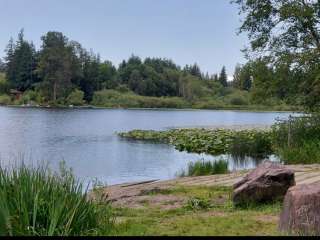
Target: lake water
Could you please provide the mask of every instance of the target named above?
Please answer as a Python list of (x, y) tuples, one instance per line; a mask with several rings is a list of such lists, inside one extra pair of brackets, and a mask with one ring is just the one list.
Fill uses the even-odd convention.
[[(117, 136), (115, 132), (127, 131), (135, 129), (145, 129), (164, 130), (169, 128), (178, 127), (253, 124), (272, 124), (276, 118), (287, 118), (290, 113), (268, 112), (213, 111), (171, 110), (139, 110), (73, 109), (44, 109), (0, 107), (0, 154), (1, 164), (5, 166), (19, 163), (23, 160), (27, 164), (37, 164), (41, 161), (49, 163), (51, 168), (58, 169), (59, 164), (63, 159), (77, 176), (87, 181), (95, 178), (107, 184), (113, 184), (136, 181), (159, 179), (163, 180), (175, 177), (176, 173), (186, 168), (188, 162), (200, 159), (214, 159), (211, 156), (185, 153), (176, 151), (173, 147), (163, 144), (155, 144), (123, 140)], [(252, 168), (257, 163), (253, 160), (241, 161), (234, 161), (230, 158), (230, 169)]]

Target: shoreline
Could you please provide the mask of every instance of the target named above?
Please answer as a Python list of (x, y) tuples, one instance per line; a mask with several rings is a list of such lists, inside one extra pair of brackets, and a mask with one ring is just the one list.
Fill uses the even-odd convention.
[(113, 107), (102, 107), (90, 105), (80, 106), (41, 106), (29, 105), (31, 106), (25, 105), (0, 105), (0, 107), (15, 108), (19, 108), (40, 109), (72, 109), (77, 110), (81, 109), (100, 110), (138, 110), (155, 111), (159, 111), (163, 110), (164, 111), (218, 111), (225, 112), (223, 111), (245, 112), (267, 113), (303, 113), (302, 111), (292, 110), (293, 111), (285, 110), (262, 110), (246, 108), (241, 109), (235, 108), (229, 107), (231, 108), (223, 108), (209, 109), (203, 108), (205, 109), (197, 108), (135, 108)]

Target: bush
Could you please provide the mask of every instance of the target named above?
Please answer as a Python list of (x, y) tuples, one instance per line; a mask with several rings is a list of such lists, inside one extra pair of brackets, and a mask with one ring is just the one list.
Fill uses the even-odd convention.
[(41, 95), (40, 92), (31, 90), (29, 90), (25, 92), (24, 93), (22, 96), (21, 100), (19, 101), (20, 105), (21, 103), (25, 104), (30, 103), (43, 103), (44, 99)]
[(11, 98), (7, 95), (0, 95), (0, 105), (6, 105), (11, 103)]
[(67, 103), (72, 105), (81, 106), (83, 104), (84, 100), (83, 101), (84, 97), (84, 92), (80, 90), (77, 89), (70, 93), (70, 94), (67, 99)]
[(242, 96), (233, 96), (230, 100), (230, 104), (233, 105), (248, 105), (248, 103), (249, 103), (247, 99)]
[(83, 185), (76, 180), (70, 172), (63, 169), (60, 174), (53, 174), (46, 168), (41, 167), (34, 169), (30, 169), (24, 166), (22, 166), (17, 169), (7, 170), (0, 167), (0, 235), (7, 235), (14, 236), (21, 235), (50, 236), (57, 235), (61, 236), (97, 234), (102, 231), (101, 227), (103, 223), (104, 230), (110, 228), (112, 225), (110, 208), (103, 208), (97, 204), (87, 200), (87, 193), (83, 190)]
[(320, 143), (320, 114), (313, 114), (313, 115), (296, 118), (290, 120), (292, 121), (280, 121), (273, 126), (272, 131), (273, 143), (275, 147), (276, 152), (280, 157), (283, 162), (287, 164), (291, 164), (304, 163), (302, 164), (320, 163), (320, 153), (319, 149)]
[(1, 73), (0, 74), (0, 94), (4, 94), (9, 93), (9, 85), (5, 78), (5, 75)]
[(284, 164), (311, 164), (320, 163), (320, 140), (316, 141), (311, 141), (305, 142), (299, 147), (292, 148), (290, 147), (285, 147), (278, 149), (278, 154), (280, 158)]
[(229, 172), (228, 169), (228, 162), (224, 160), (220, 160), (216, 162), (214, 162), (201, 160), (194, 163), (190, 162), (188, 168), (187, 172), (183, 172), (179, 175), (182, 177), (189, 176), (202, 176), (220, 174), (225, 174)]
[(174, 97), (150, 97), (137, 95), (131, 92), (126, 93), (122, 93), (118, 91), (112, 90), (103, 90), (94, 93), (92, 104), (96, 106), (109, 107), (133, 108), (185, 108), (188, 104), (182, 98)]

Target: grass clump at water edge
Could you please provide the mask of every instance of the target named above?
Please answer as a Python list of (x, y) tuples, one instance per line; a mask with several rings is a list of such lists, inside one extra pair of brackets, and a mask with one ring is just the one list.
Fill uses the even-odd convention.
[(109, 204), (98, 204), (88, 200), (87, 195), (87, 190), (83, 188), (83, 184), (76, 180), (70, 171), (63, 170), (59, 173), (51, 173), (46, 167), (30, 168), (23, 165), (14, 169), (5, 169), (0, 166), (0, 235), (5, 236), (51, 236), (94, 235), (106, 233), (112, 226), (112, 218)]
[(191, 162), (189, 163), (187, 171), (183, 171), (179, 174), (177, 174), (181, 177), (192, 176), (202, 176), (220, 174), (225, 174), (229, 173), (228, 166), (228, 162), (224, 160), (214, 161), (215, 162), (210, 161), (200, 160), (196, 162)]

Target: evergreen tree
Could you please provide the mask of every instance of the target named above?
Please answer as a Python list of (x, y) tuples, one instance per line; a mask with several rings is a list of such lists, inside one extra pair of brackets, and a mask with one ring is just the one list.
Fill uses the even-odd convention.
[(225, 66), (224, 66), (221, 71), (219, 78), (219, 82), (223, 85), (222, 86), (226, 87), (228, 86), (227, 75)]
[(11, 37), (5, 51), (6, 53), (5, 62), (6, 60), (6, 76), (9, 82), (14, 82), (16, 78), (15, 63), (15, 59), (14, 55), (15, 51), (15, 46), (13, 38)]
[(68, 46), (68, 40), (62, 33), (58, 32), (49, 32), (44, 36), (42, 38), (42, 48), (40, 54), (40, 58), (37, 70), (38, 74), (42, 78), (43, 82), (43, 88), (46, 93), (47, 97), (55, 103), (58, 99), (65, 99), (70, 93), (72, 89), (72, 85), (71, 81), (72, 77), (72, 63), (73, 55), (72, 47)]
[(18, 41), (13, 45), (13, 39), (10, 39), (6, 52), (8, 53), (6, 58), (7, 64), (7, 76), (9, 83), (11, 87), (19, 90), (24, 91), (32, 87), (36, 80), (36, 76), (35, 78), (34, 72), (36, 65), (36, 53), (34, 45), (24, 40), (24, 32), (22, 28), (18, 36)]
[(1, 58), (0, 59), (0, 72), (5, 72), (6, 71), (6, 67), (5, 64)]

